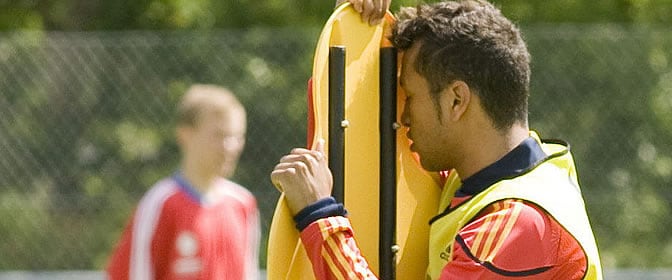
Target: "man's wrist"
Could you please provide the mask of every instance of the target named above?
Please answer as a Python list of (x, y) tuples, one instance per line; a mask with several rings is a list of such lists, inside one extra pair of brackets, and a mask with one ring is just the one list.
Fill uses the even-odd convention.
[(342, 203), (338, 203), (333, 197), (328, 197), (319, 200), (307, 206), (297, 213), (294, 217), (294, 221), (296, 222), (296, 226), (299, 231), (301, 231), (307, 227), (307, 226), (316, 221), (323, 218), (337, 216), (346, 216), (347, 212)]

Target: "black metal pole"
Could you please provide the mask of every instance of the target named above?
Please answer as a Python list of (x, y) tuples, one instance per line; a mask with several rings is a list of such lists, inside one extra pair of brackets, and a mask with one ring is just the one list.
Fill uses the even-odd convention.
[(396, 260), (396, 160), (396, 141), (397, 79), (397, 52), (395, 48), (385, 47), (380, 50), (380, 132), (380, 207), (379, 212), (380, 216), (379, 263), (379, 273), (380, 279), (392, 280), (396, 278), (395, 270)]
[(332, 194), (338, 202), (344, 203), (344, 156), (345, 152), (344, 139), (344, 130), (347, 124), (344, 117), (345, 89), (345, 65), (346, 51), (344, 46), (331, 46), (329, 52), (329, 122), (328, 163), (333, 175), (333, 189)]

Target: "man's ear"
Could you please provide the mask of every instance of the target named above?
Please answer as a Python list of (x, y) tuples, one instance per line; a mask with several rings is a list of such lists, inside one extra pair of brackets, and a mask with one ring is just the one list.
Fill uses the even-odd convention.
[(463, 81), (458, 80), (449, 84), (443, 91), (440, 99), (443, 117), (444, 120), (456, 121), (463, 117), (471, 102), (472, 93), (468, 84)]

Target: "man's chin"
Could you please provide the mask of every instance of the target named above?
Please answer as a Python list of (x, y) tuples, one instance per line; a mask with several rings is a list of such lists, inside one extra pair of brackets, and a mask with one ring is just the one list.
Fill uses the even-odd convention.
[(442, 166), (439, 166), (433, 162), (429, 162), (425, 157), (425, 160), (423, 160), (423, 157), (418, 154), (419, 160), (419, 162), (422, 168), (429, 172), (437, 172), (445, 170)]

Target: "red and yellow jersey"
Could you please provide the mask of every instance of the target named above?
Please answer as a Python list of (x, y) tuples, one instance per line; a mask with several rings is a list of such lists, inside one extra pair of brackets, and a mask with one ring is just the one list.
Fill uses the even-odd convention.
[[(461, 230), (456, 241), (452, 243), (452, 261), (444, 266), (439, 279), (582, 279), (586, 266), (586, 257), (578, 242), (560, 225), (541, 209), (518, 200), (504, 200), (489, 207), (477, 218)], [(318, 220), (302, 231), (301, 238), (310, 259), (317, 279), (378, 279), (369, 268), (365, 259), (360, 253), (353, 235), (352, 229), (346, 217), (330, 217)]]
[[(595, 244), (575, 180), (573, 165), (566, 169), (563, 176), (549, 177), (544, 174), (537, 180), (529, 180), (530, 170), (546, 163), (550, 158), (542, 148), (535, 134), (506, 156), (464, 181), (454, 174), (447, 178), (440, 213), (431, 221), (428, 275), (427, 279), (601, 279), (601, 270)], [(358, 249), (348, 219), (342, 216), (332, 216), (315, 220), (302, 230), (301, 238), (313, 266), (317, 279), (376, 279)], [(553, 191), (560, 181), (565, 182), (558, 192)], [(555, 198), (563, 201), (552, 202)], [(506, 182), (503, 188), (497, 187)], [(555, 173), (556, 167), (550, 167)]]
[(450, 255), (448, 250), (453, 250), (449, 265), (443, 265), (439, 279), (510, 279), (561, 279), (582, 279), (587, 267), (586, 256), (576, 239), (542, 209), (535, 205), (516, 199), (509, 199), (496, 202), (484, 209), (482, 214), (461, 229), (454, 240), (438, 257), (448, 260)]
[(377, 279), (370, 269), (368, 263), (362, 255), (353, 237), (352, 226), (347, 218), (340, 216), (318, 219), (301, 232), (301, 239), (304, 244), (309, 258), (313, 266), (313, 270), (317, 279)]
[[(560, 143), (542, 143), (535, 132), (530, 132), (531, 136), (503, 158), (463, 181), (455, 173), (447, 178), (440, 205), (440, 214), (431, 220), (428, 276), (432, 279), (450, 279), (458, 275), (467, 279), (505, 279), (509, 277), (527, 277), (524, 279), (602, 279), (600, 260), (596, 244), (587, 215), (576, 175), (575, 166), (567, 145)], [(463, 277), (465, 270), (473, 272), (475, 277)]]
[(159, 182), (145, 194), (125, 229), (116, 249), (110, 259), (107, 269), (108, 279), (257, 279), (258, 273), (259, 217), (255, 198), (247, 189), (223, 178), (207, 197), (202, 197), (185, 181), (179, 175)]

